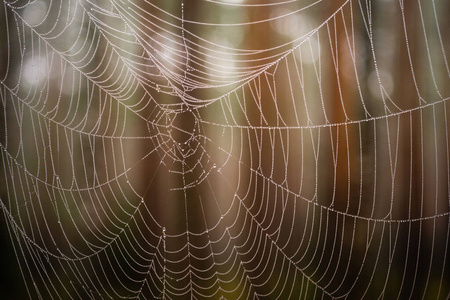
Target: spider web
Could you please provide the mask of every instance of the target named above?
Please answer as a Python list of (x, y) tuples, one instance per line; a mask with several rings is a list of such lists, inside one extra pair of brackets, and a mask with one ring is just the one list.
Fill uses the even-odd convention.
[(2, 1), (0, 164), (1, 226), (8, 236), (4, 242), (14, 253), (24, 289), (11, 294), (34, 299), (351, 299), (398, 298), (447, 299), (450, 293), (449, 236), (450, 177), (448, 107), (450, 88), (448, 21), (449, 4), (444, 1), (298, 1), (186, 1), (90, 0)]

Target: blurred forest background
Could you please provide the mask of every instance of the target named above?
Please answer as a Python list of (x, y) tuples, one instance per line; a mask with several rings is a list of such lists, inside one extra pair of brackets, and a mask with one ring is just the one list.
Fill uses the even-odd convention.
[(4, 299), (97, 298), (217, 298), (305, 299), (326, 298), (447, 299), (450, 293), (449, 233), (450, 185), (448, 102), (450, 95), (450, 71), (447, 57), (450, 47), (450, 1), (424, 1), (243, 1), (120, 1), (4, 0), (0, 14), (0, 157), (1, 241), (0, 293)]

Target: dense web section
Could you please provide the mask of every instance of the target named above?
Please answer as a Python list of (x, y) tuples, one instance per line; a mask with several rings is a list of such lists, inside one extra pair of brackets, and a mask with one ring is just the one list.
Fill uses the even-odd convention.
[(1, 244), (12, 248), (25, 289), (16, 293), (34, 299), (251, 299), (448, 299), (450, 291), (449, 235), (450, 189), (450, 149), (448, 117), (450, 90), (448, 1), (294, 0), (276, 1), (200, 0), (196, 1), (102, 0), (1, 1), (0, 123), (0, 184), (1, 226), (8, 238)]

